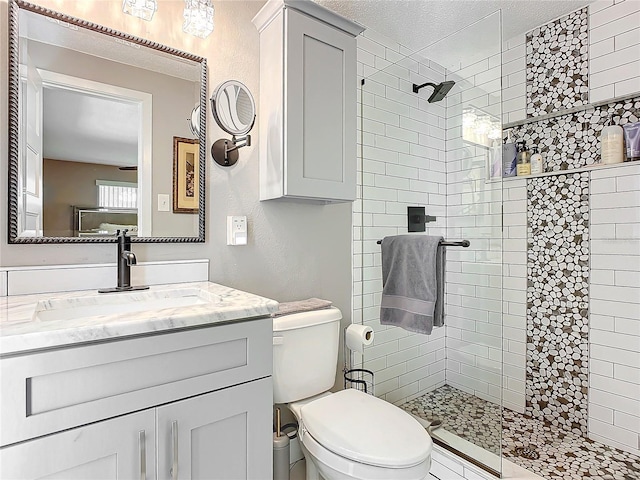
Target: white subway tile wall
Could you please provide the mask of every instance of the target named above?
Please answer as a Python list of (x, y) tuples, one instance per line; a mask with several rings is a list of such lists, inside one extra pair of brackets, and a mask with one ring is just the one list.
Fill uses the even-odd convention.
[(633, 0), (616, 1), (610, 0), (600, 0), (590, 5), (589, 23), (590, 27), (590, 101), (595, 102), (625, 95), (640, 91), (640, 2)]
[[(354, 204), (354, 322), (369, 325), (375, 330), (374, 344), (364, 350), (364, 367), (375, 372), (376, 395), (393, 403), (400, 404), (444, 384), (445, 376), (445, 328), (438, 328), (429, 336), (417, 335), (398, 328), (380, 325), (379, 314), (382, 285), (380, 246), (375, 242), (386, 236), (407, 233), (407, 206), (424, 206), (428, 215), (436, 216), (438, 221), (427, 225), (427, 234), (442, 235), (446, 234), (445, 111), (443, 107), (423, 101), (424, 95), (413, 94), (412, 83), (439, 82), (445, 80), (442, 67), (419, 57), (404, 58), (405, 48), (368, 28), (357, 40), (359, 72), (367, 78), (361, 89), (359, 147), (362, 151), (359, 173), (358, 199)], [(362, 355), (353, 355), (354, 367), (362, 364)]]
[[(432, 454), (432, 466), (430, 472), (429, 480), (488, 480), (495, 479), (496, 477), (477, 467), (439, 446), (435, 445)], [(502, 459), (502, 478), (506, 479), (523, 480), (543, 480), (543, 477), (522, 468), (510, 461)]]
[(640, 455), (639, 443), (640, 439), (640, 214), (640, 165), (631, 165), (620, 168), (591, 172), (591, 184), (594, 190), (591, 195), (591, 240), (592, 244), (591, 261), (590, 363), (589, 438)]
[(517, 36), (504, 42), (502, 56), (502, 85), (504, 90), (508, 89), (519, 92), (519, 95), (509, 97), (503, 96), (502, 115), (503, 123), (515, 122), (526, 118), (526, 87), (525, 32)]
[[(636, 0), (599, 0), (589, 5), (589, 102), (593, 103), (634, 93), (640, 91), (640, 3)], [(514, 96), (506, 92), (522, 91), (526, 83), (525, 37), (524, 33), (504, 42), (502, 59), (503, 63), (502, 77), (503, 87), (503, 122), (507, 123), (525, 119), (526, 99), (525, 94)]]
[[(498, 54), (447, 74), (447, 80), (455, 80), (456, 87), (447, 98), (447, 157), (446, 168), (447, 190), (447, 239), (468, 239), (472, 245), (468, 248), (447, 248), (446, 297), (446, 353), (447, 357), (446, 384), (495, 403), (501, 403), (503, 383), (501, 362), (504, 348), (509, 348), (510, 340), (503, 340), (502, 327), (503, 300), (502, 295), (502, 239), (501, 220), (502, 184), (487, 180), (488, 148), (467, 143), (462, 137), (462, 118), (464, 109), (474, 109), (479, 114), (483, 113), (501, 119), (500, 55)], [(513, 378), (512, 388), (519, 388), (516, 383), (524, 377), (520, 372), (510, 371)], [(521, 352), (515, 345), (522, 336), (514, 335), (514, 350)], [(512, 249), (520, 247), (518, 239), (514, 236)]]
[(527, 220), (526, 207), (527, 195), (526, 180), (521, 178), (505, 182), (503, 195), (505, 216), (504, 218), (503, 291), (503, 406), (524, 414), (525, 406), (526, 354), (526, 303), (527, 281)]

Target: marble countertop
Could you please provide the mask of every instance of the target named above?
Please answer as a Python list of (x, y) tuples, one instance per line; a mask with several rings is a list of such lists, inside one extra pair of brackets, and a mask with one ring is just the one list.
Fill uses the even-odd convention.
[[(276, 301), (210, 282), (197, 282), (155, 286), (151, 286), (149, 290), (122, 293), (98, 294), (96, 290), (4, 297), (0, 298), (0, 356), (17, 354), (42, 349), (158, 332), (162, 332), (189, 327), (211, 325), (218, 323), (270, 315), (279, 308)], [(91, 304), (105, 303), (115, 303), (125, 300), (133, 302), (143, 299), (148, 303), (161, 305), (164, 299), (185, 294), (200, 297), (199, 304), (176, 307), (153, 307), (147, 310), (124, 313), (111, 313), (60, 320), (46, 320), (46, 312), (54, 309), (66, 301), (76, 302), (81, 308), (91, 311)]]

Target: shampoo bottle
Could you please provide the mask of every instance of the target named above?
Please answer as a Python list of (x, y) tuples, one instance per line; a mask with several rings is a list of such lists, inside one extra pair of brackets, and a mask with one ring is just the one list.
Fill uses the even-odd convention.
[(511, 130), (508, 130), (507, 137), (503, 146), (502, 147), (502, 158), (503, 166), (502, 171), (504, 177), (512, 177), (516, 176), (516, 146), (513, 140)]
[(542, 155), (538, 151), (537, 147), (533, 145), (532, 149), (531, 162), (531, 174), (540, 174), (544, 172), (544, 164)]
[(624, 137), (623, 129), (618, 125), (614, 125), (611, 115), (609, 118), (608, 125), (602, 129), (600, 138), (601, 142), (601, 160), (603, 164), (613, 164), (622, 163), (624, 160), (624, 145), (623, 141)]
[(626, 161), (635, 161), (640, 160), (640, 122), (626, 124), (623, 129), (625, 137), (626, 153)]
[(531, 157), (530, 153), (526, 148), (526, 141), (521, 141), (517, 143), (517, 176), (527, 176), (531, 174)]

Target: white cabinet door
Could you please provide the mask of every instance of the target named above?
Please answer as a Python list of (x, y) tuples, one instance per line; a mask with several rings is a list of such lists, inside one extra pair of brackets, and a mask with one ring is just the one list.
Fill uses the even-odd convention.
[(355, 200), (356, 194), (356, 44), (353, 36), (292, 9), (285, 9), (286, 21), (285, 142), (285, 196), (347, 201)]
[(272, 479), (272, 383), (270, 377), (173, 403), (157, 408), (158, 448), (158, 479), (192, 479), (211, 480)]
[(0, 478), (7, 480), (47, 479), (68, 480), (142, 480), (155, 478), (155, 421), (153, 409), (124, 416), (40, 438), (0, 449)]

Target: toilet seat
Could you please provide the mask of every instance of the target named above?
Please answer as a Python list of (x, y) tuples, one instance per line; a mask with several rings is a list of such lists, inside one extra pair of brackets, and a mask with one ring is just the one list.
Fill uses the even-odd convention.
[(303, 444), (310, 435), (310, 444), (324, 456), (342, 457), (348, 461), (385, 469), (405, 469), (424, 464), (430, 457), (432, 442), (424, 427), (408, 414), (396, 406), (355, 389), (347, 389), (317, 399), (303, 405), (300, 409), (300, 433)]
[(422, 480), (428, 477), (431, 465), (431, 459), (430, 455), (420, 464), (405, 468), (387, 468), (360, 463), (340, 456), (323, 447), (308, 432), (301, 437), (302, 446), (308, 465), (310, 461), (314, 462), (324, 478), (363, 480), (403, 480)]

